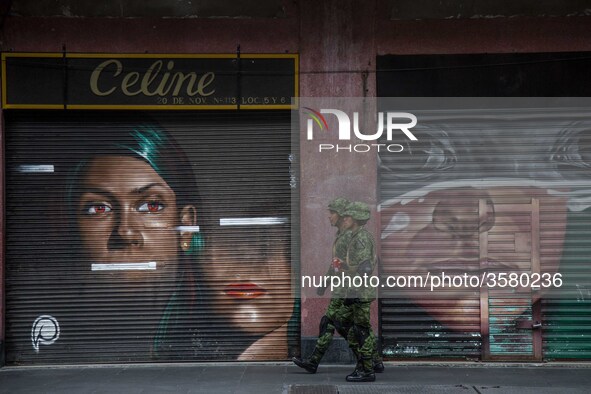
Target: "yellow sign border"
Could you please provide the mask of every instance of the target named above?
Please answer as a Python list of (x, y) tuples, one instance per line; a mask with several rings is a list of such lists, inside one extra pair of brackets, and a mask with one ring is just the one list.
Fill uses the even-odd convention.
[(240, 58), (247, 59), (266, 59), (281, 58), (294, 59), (294, 103), (282, 105), (206, 105), (202, 106), (194, 105), (85, 105), (76, 104), (72, 105), (40, 104), (13, 104), (7, 103), (7, 86), (6, 63), (7, 58), (82, 58), (170, 58), (174, 59), (209, 58), (237, 58), (236, 54), (223, 53), (213, 54), (174, 54), (156, 53), (152, 54), (140, 53), (135, 54), (127, 53), (123, 54), (109, 53), (70, 53), (40, 52), (3, 52), (1, 56), (2, 66), (2, 109), (22, 109), (81, 110), (239, 110), (292, 110), (298, 108), (299, 86), (299, 54), (282, 54), (248, 53), (240, 54)]

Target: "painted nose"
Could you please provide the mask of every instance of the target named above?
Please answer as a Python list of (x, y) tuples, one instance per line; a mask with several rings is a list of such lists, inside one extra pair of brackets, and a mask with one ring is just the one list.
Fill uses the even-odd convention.
[(494, 205), (491, 199), (476, 199), (472, 201), (457, 201), (445, 200), (438, 203), (433, 212), (433, 225), (437, 230), (453, 234), (460, 237), (466, 237), (485, 232), (491, 229), (495, 222)]
[(125, 209), (121, 209), (118, 216), (118, 222), (111, 235), (109, 242), (109, 248), (114, 250), (127, 248), (130, 247), (138, 247), (143, 246), (143, 237), (135, 221), (135, 215), (131, 212)]

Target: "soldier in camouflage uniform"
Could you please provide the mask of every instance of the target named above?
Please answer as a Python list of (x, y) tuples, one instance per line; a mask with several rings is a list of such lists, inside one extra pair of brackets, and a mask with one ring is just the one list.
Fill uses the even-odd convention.
[[(322, 358), (332, 341), (336, 329), (342, 337), (346, 338), (349, 330), (352, 325), (351, 319), (343, 315), (343, 302), (345, 294), (345, 289), (341, 287), (333, 289), (332, 297), (326, 312), (320, 321), (319, 336), (315, 348), (312, 354), (309, 358), (305, 359), (295, 357), (291, 360), (298, 366), (305, 369), (311, 373), (315, 373)], [(333, 200), (327, 205), (330, 213), (329, 217), (331, 225), (338, 228), (332, 251), (333, 259), (326, 275), (331, 276), (340, 273), (340, 264), (345, 260), (347, 247), (350, 238), (351, 232), (342, 230), (342, 215), (345, 209), (350, 204), (347, 199), (340, 197)], [(318, 295), (322, 296), (327, 288), (317, 288)]]
[[(311, 356), (307, 359), (303, 359), (295, 357), (292, 359), (295, 364), (311, 373), (315, 373), (321, 360), (331, 343), (336, 330), (343, 338), (348, 339), (349, 332), (353, 325), (352, 313), (353, 309), (344, 305), (344, 299), (346, 295), (346, 288), (340, 287), (333, 289), (332, 297), (326, 312), (321, 320), (319, 330), (319, 336), (314, 350)], [(330, 212), (329, 218), (331, 225), (339, 228), (333, 246), (333, 260), (327, 272), (326, 276), (338, 275), (346, 266), (345, 261), (347, 257), (347, 250), (351, 236), (351, 231), (346, 231), (342, 228), (343, 224), (342, 215), (349, 203), (345, 198), (336, 198), (327, 205)], [(373, 352), (374, 372), (384, 372), (384, 366), (382, 361), (377, 352), (377, 348), (373, 348)], [(319, 288), (316, 292), (321, 296), (324, 294), (325, 288)], [(358, 358), (357, 353), (354, 357)]]
[[(359, 287), (351, 286), (347, 288), (344, 306), (349, 309), (348, 313), (353, 323), (353, 327), (349, 330), (347, 338), (349, 345), (358, 358), (357, 366), (354, 372), (347, 376), (346, 380), (353, 382), (375, 381), (373, 356), (377, 346), (375, 336), (371, 327), (370, 318), (370, 306), (372, 301), (376, 299), (377, 290), (371, 286)], [(343, 227), (351, 232), (345, 260), (346, 270), (346, 275), (351, 278), (352, 284), (355, 277), (369, 277), (373, 274), (377, 261), (376, 246), (372, 234), (363, 227), (370, 216), (370, 210), (367, 204), (360, 202), (354, 202), (348, 205), (343, 215)]]

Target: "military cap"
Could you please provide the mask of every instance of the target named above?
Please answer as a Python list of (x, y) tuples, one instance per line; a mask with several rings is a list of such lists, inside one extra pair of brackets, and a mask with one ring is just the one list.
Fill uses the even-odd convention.
[(369, 206), (365, 203), (361, 202), (351, 202), (344, 211), (343, 216), (350, 216), (356, 220), (368, 220), (370, 217), (370, 210)]
[(339, 216), (343, 216), (343, 214), (346, 208), (350, 203), (347, 199), (342, 197), (338, 197), (329, 202), (328, 207), (329, 210), (336, 212)]

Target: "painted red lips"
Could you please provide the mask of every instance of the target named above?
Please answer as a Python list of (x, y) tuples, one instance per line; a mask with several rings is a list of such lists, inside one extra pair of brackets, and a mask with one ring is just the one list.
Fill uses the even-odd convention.
[(239, 299), (243, 299), (247, 300), (256, 298), (266, 294), (266, 290), (257, 285), (253, 283), (236, 283), (226, 286), (224, 291), (227, 295), (233, 298)]

